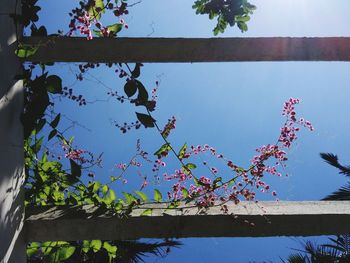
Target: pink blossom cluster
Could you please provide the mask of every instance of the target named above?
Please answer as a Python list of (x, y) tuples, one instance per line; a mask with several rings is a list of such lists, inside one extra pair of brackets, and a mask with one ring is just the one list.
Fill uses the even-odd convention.
[(133, 128), (138, 129), (141, 127), (141, 123), (137, 120), (135, 122), (127, 123), (126, 122), (122, 124), (122, 125), (115, 122), (114, 123), (115, 127), (119, 128), (122, 133), (125, 133)]
[(161, 161), (163, 160), (159, 158), (155, 160), (154, 163), (152, 170), (152, 172), (157, 172), (159, 171), (161, 167), (165, 167), (166, 165), (167, 164), (163, 161)]
[(120, 163), (115, 165), (116, 168), (121, 170), (124, 171), (126, 170), (127, 166), (127, 164), (125, 163)]
[(85, 150), (79, 149), (71, 149), (64, 145), (63, 147), (62, 145), (62, 149), (66, 152), (64, 156), (68, 159), (71, 160), (75, 161), (81, 163), (79, 164), (91, 163), (93, 162), (93, 158), (92, 153), (89, 152)]
[[(97, 20), (95, 16), (90, 16), (88, 12), (84, 11), (82, 15), (77, 17), (78, 18), (70, 20), (68, 36), (72, 36), (77, 30), (81, 35), (86, 35), (87, 40), (89, 40), (93, 39), (93, 31), (92, 26), (94, 25), (96, 29), (97, 32), (99, 32), (99, 35), (103, 37), (107, 37), (111, 36), (111, 32), (108, 26), (103, 26), (101, 21)], [(124, 20), (120, 20), (120, 24), (124, 26), (125, 28), (129, 28), (128, 27)]]
[(202, 146), (201, 145), (193, 146), (189, 147), (191, 148), (191, 152), (190, 150), (189, 155), (194, 155), (192, 154), (196, 155), (200, 153), (210, 152), (212, 155), (216, 155), (216, 149), (212, 147), (211, 147), (207, 144), (206, 144)]
[(76, 150), (72, 150), (65, 154), (65, 158), (76, 161), (80, 161), (81, 163), (85, 163), (88, 161), (81, 155), (84, 154), (86, 151), (78, 149)]
[(138, 161), (137, 161), (136, 157), (135, 157), (130, 160), (129, 164), (123, 163), (119, 163), (115, 165), (116, 168), (122, 171), (126, 171), (129, 166), (137, 167), (141, 167), (142, 165), (143, 164)]
[(175, 170), (174, 174), (167, 175), (169, 174), (165, 173), (164, 172), (163, 176), (166, 181), (168, 181), (172, 180), (177, 179), (179, 183), (186, 181), (188, 179), (192, 179), (192, 176), (190, 174), (186, 173), (185, 173), (183, 169), (179, 169), (181, 170)]
[[(95, 7), (95, 2), (91, 1), (92, 5), (87, 3), (87, 5), (82, 2), (80, 8), (74, 8), (70, 14), (72, 18), (69, 24), (69, 29), (68, 36), (72, 36), (76, 32), (86, 36), (89, 41), (93, 38), (93, 31), (92, 27), (94, 27), (100, 36), (105, 37), (110, 37), (113, 33), (108, 26), (103, 26), (99, 18), (104, 10), (112, 10), (115, 16), (119, 17), (127, 13), (128, 15), (127, 4), (123, 2), (120, 6), (109, 3), (104, 8)], [(125, 28), (128, 28), (128, 26), (124, 19), (120, 19), (119, 24)], [(88, 10), (94, 7), (94, 15), (91, 15)]]
[[(241, 200), (255, 200), (257, 190), (264, 192), (271, 192), (272, 196), (277, 196), (276, 191), (271, 191), (270, 186), (261, 179), (267, 174), (277, 176), (281, 176), (278, 167), (285, 167), (285, 163), (288, 159), (286, 151), (297, 138), (297, 132), (301, 129), (296, 125), (304, 127), (312, 131), (314, 129), (311, 123), (302, 118), (296, 119), (295, 105), (299, 103), (299, 99), (292, 98), (285, 102), (282, 113), (287, 119), (281, 131), (277, 144), (270, 144), (262, 146), (256, 149), (257, 155), (252, 158), (250, 169), (244, 169), (238, 166), (228, 159), (222, 154), (218, 154), (215, 148), (208, 145), (189, 146), (190, 150), (184, 154), (182, 159), (187, 159), (196, 155), (207, 153), (225, 162), (226, 166), (233, 172), (233, 177), (225, 182), (222, 179), (218, 180), (219, 176), (219, 170), (214, 167), (208, 166), (207, 162), (203, 162), (203, 165), (207, 166), (214, 177), (214, 180), (208, 177), (202, 176), (199, 179), (192, 174), (188, 175), (183, 168), (170, 175), (164, 173), (164, 179), (168, 181), (171, 180), (176, 180), (171, 192), (168, 192), (168, 196), (178, 200), (184, 197), (183, 192), (188, 192), (188, 198), (192, 198), (199, 207), (208, 207), (214, 205), (215, 201), (219, 201), (223, 204), (228, 201), (232, 201), (237, 203)], [(188, 185), (186, 184), (193, 179), (197, 183)], [(267, 163), (272, 161), (272, 164)]]
[[(89, 12), (83, 12), (83, 14), (82, 15), (77, 17), (77, 19), (73, 19), (70, 21), (69, 28), (70, 29), (68, 35), (68, 36), (72, 36), (74, 32), (78, 30), (82, 35), (86, 35), (87, 39), (89, 40), (93, 38), (92, 32), (90, 28), (91, 28), (91, 22), (94, 21), (95, 21), (95, 19), (91, 19), (89, 14), (87, 13)], [(77, 21), (80, 24), (76, 25)]]
[(256, 150), (259, 154), (253, 157), (251, 161), (253, 167), (250, 172), (253, 176), (262, 177), (264, 173), (265, 172), (272, 173), (270, 174), (277, 175), (276, 174), (280, 176), (281, 174), (277, 172), (277, 168), (274, 166), (270, 167), (265, 165), (265, 161), (266, 161), (272, 157), (276, 160), (275, 165), (281, 165), (279, 164), (285, 165), (282, 163), (288, 159), (285, 151), (281, 150), (279, 146), (277, 145), (270, 145), (270, 144), (256, 149)]
[(289, 148), (293, 142), (293, 141), (297, 139), (297, 133), (300, 129), (301, 128), (295, 126), (295, 125), (299, 125), (304, 127), (310, 130), (311, 131), (315, 130), (314, 129), (311, 123), (303, 118), (297, 119), (295, 109), (295, 105), (300, 103), (300, 100), (295, 98), (291, 98), (284, 103), (282, 115), (286, 116), (287, 120), (285, 124), (281, 129), (279, 140), (283, 145), (284, 147)]
[(138, 139), (137, 141), (136, 148), (138, 157), (139, 156), (143, 159), (148, 162), (153, 162), (149, 159), (148, 154), (148, 153), (142, 149), (140, 139)]
[(139, 162), (138, 162), (136, 158), (133, 158), (130, 163), (131, 166), (140, 167), (143, 165)]
[(156, 81), (156, 87), (154, 87), (151, 91), (151, 101), (152, 101), (156, 102), (158, 98), (158, 95), (157, 94), (159, 86), (158, 85), (158, 81)]

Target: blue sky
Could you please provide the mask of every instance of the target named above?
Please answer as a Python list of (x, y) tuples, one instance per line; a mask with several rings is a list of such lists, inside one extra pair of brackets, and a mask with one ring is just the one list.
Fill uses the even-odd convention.
[[(317, 200), (330, 193), (346, 182), (336, 171), (324, 163), (319, 157), (319, 152), (332, 152), (338, 154), (343, 162), (349, 164), (350, 155), (348, 131), (350, 127), (349, 104), (350, 67), (348, 63), (332, 62), (261, 62), (249, 63), (144, 64), (141, 80), (147, 87), (152, 88), (156, 80), (160, 81), (158, 109), (154, 115), (160, 124), (166, 123), (167, 119), (173, 115), (178, 119), (177, 127), (170, 139), (175, 146), (179, 147), (185, 142), (195, 145), (209, 143), (239, 164), (246, 165), (254, 154), (254, 149), (261, 145), (274, 142), (284, 121), (281, 114), (282, 103), (290, 97), (300, 98), (302, 102), (297, 111), (315, 124), (315, 132), (301, 132), (297, 143), (290, 151), (286, 171), (291, 176), (287, 178), (272, 178), (268, 180), (283, 200)], [(249, 31), (243, 35), (237, 28), (230, 28), (219, 37), (278, 36), (350, 36), (350, 17), (348, 13), (350, 6), (349, 0), (272, 0), (252, 1), (258, 8), (249, 23)], [(77, 126), (70, 134), (76, 134), (76, 143), (97, 153), (104, 152), (104, 168), (99, 171), (99, 180), (114, 174), (113, 165), (119, 162), (127, 162), (134, 152), (136, 139), (140, 138), (144, 148), (152, 152), (162, 143), (155, 130), (132, 131), (123, 136), (111, 123), (134, 120), (134, 108), (125, 104), (119, 104), (112, 100), (105, 102), (97, 102), (81, 108), (67, 100), (55, 106), (71, 119), (76, 120), (90, 130)], [(195, 16), (191, 0), (144, 0), (130, 9), (130, 15), (124, 19), (129, 23), (129, 29), (122, 32), (121, 36), (140, 37), (212, 37), (213, 22), (205, 16)], [(278, 262), (278, 257), (288, 255), (290, 247), (298, 247), (298, 243), (290, 238), (266, 238), (260, 239), (242, 238), (183, 239), (184, 247), (175, 250), (165, 259), (150, 258), (149, 262), (175, 262), (181, 261), (220, 262), (260, 262), (267, 261)], [(106, 86), (121, 91), (123, 84), (112, 71), (104, 67), (91, 73), (84, 82), (74, 84), (74, 88), (83, 94), (90, 101), (107, 99), (106, 89), (94, 79), (101, 79)], [(68, 12), (74, 5), (73, 0), (42, 1), (41, 22), (48, 25), (49, 32), (54, 33), (58, 29), (68, 30)], [(65, 85), (69, 86), (75, 83), (74, 66), (61, 63), (52, 68), (52, 72), (60, 73), (64, 78)], [(129, 174), (129, 187), (134, 189), (140, 187), (140, 180), (137, 175)], [(272, 199), (271, 195), (263, 195), (262, 199)], [(113, 23), (112, 17), (107, 17), (108, 22)]]

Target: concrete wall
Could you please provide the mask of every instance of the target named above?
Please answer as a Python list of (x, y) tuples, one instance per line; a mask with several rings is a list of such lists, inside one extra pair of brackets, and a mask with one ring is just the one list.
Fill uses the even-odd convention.
[(26, 261), (25, 254), (25, 244), (22, 237), (21, 231), (23, 226), (24, 210), (24, 196), (22, 191), (24, 179), (23, 137), (22, 126), (20, 122), (20, 114), (22, 110), (23, 92), (22, 81), (15, 81), (14, 76), (20, 72), (20, 63), (14, 53), (16, 46), (16, 27), (13, 20), (6, 13), (15, 13), (15, 3), (21, 1), (11, 0), (1, 0), (0, 9), (0, 113), (0, 262), (11, 262), (20, 263)]

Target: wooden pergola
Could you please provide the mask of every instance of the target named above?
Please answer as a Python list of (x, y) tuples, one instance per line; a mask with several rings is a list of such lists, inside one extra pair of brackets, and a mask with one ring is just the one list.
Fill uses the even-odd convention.
[[(274, 202), (243, 202), (239, 205), (229, 204), (229, 214), (225, 215), (217, 208), (211, 208), (205, 213), (199, 213), (197, 208), (184, 209), (183, 211), (170, 210), (165, 213), (161, 206), (156, 204), (152, 215), (147, 217), (140, 216), (142, 209), (135, 210), (129, 219), (120, 219), (113, 216), (95, 213), (95, 208), (90, 206), (80, 207), (65, 207), (31, 208), (26, 209), (24, 217), (24, 199), (22, 191), (23, 179), (22, 127), (19, 120), (21, 105), (22, 81), (14, 81), (14, 76), (18, 74), (20, 62), (14, 53), (17, 44), (15, 28), (11, 19), (7, 17), (0, 17), (0, 66), (1, 70), (0, 109), (0, 145), (2, 149), (0, 156), (0, 237), (0, 262), (25, 262), (25, 244), (30, 241), (61, 240), (71, 241), (87, 239), (123, 239), (181, 237), (217, 237), (304, 236), (347, 233), (350, 231), (350, 201), (334, 202), (327, 201), (311, 202), (290, 202), (286, 201)], [(102, 38), (89, 41), (83, 38), (45, 37), (24, 37), (20, 43), (38, 46), (38, 51), (27, 61), (42, 62), (91, 62), (98, 63), (121, 62), (170, 63), (266, 61), (350, 61), (350, 38), (344, 37), (320, 38), (221, 38), (199, 39), (173, 38)], [(3, 3), (0, 8), (1, 12), (10, 12)], [(6, 0), (9, 4), (14, 4), (14, 0)]]

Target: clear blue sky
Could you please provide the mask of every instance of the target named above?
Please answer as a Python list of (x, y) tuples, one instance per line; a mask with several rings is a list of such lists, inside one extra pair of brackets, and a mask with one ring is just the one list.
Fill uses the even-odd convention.
[[(350, 127), (349, 106), (350, 65), (346, 63), (281, 62), (271, 63), (253, 63), (156, 64), (145, 64), (141, 79), (150, 89), (160, 79), (159, 103), (155, 115), (159, 123), (164, 124), (170, 116), (175, 115), (178, 119), (177, 128), (170, 138), (174, 145), (180, 146), (184, 142), (195, 145), (209, 143), (241, 165), (247, 164), (253, 155), (255, 147), (275, 141), (281, 125), (284, 121), (280, 114), (283, 102), (291, 96), (303, 99), (297, 110), (315, 125), (315, 133), (302, 132), (296, 145), (290, 150), (287, 171), (291, 176), (287, 178), (274, 178), (269, 181), (282, 200), (317, 200), (330, 193), (346, 182), (336, 171), (324, 163), (319, 157), (319, 152), (332, 152), (338, 154), (343, 162), (350, 164), (349, 138), (348, 133)], [(236, 28), (229, 28), (220, 37), (245, 36), (350, 36), (350, 2), (346, 0), (251, 0), (258, 8), (252, 17), (248, 32), (243, 34)], [(71, 133), (80, 135), (76, 138), (78, 144), (97, 153), (104, 152), (104, 168), (99, 171), (99, 177), (115, 174), (114, 164), (122, 161), (127, 162), (134, 152), (136, 139), (140, 138), (145, 149), (152, 153), (161, 142), (154, 129), (134, 131), (122, 136), (109, 120), (122, 122), (134, 119), (134, 108), (127, 105), (120, 105), (112, 100), (108, 102), (96, 102), (78, 110), (76, 104), (64, 100), (58, 106), (68, 117), (88, 127), (91, 131), (77, 127)], [(279, 257), (288, 255), (290, 247), (298, 247), (298, 243), (290, 238), (266, 238), (262, 239), (242, 238), (183, 239), (184, 245), (181, 249), (176, 249), (165, 259), (149, 258), (149, 262), (176, 262), (180, 260), (188, 262), (260, 262), (267, 261), (278, 262)], [(156, 37), (211, 37), (214, 23), (205, 16), (195, 16), (191, 0), (143, 0), (141, 4), (134, 6), (126, 20), (130, 27), (120, 36), (143, 37), (147, 36)], [(43, 23), (48, 24), (49, 32), (54, 33), (58, 28), (67, 31), (69, 18), (67, 13), (74, 4), (71, 0), (58, 1), (39, 1), (43, 8), (41, 15)], [(106, 90), (91, 77), (86, 81), (75, 84), (74, 88), (81, 91), (89, 101), (106, 98)], [(103, 68), (92, 72), (93, 76), (101, 79), (108, 86), (121, 91), (123, 84), (111, 70)], [(74, 84), (73, 65), (58, 64), (51, 70), (64, 76), (65, 85)], [(138, 188), (141, 182), (136, 174), (129, 174), (129, 188)], [(264, 195), (262, 199), (271, 199), (271, 195)]]

